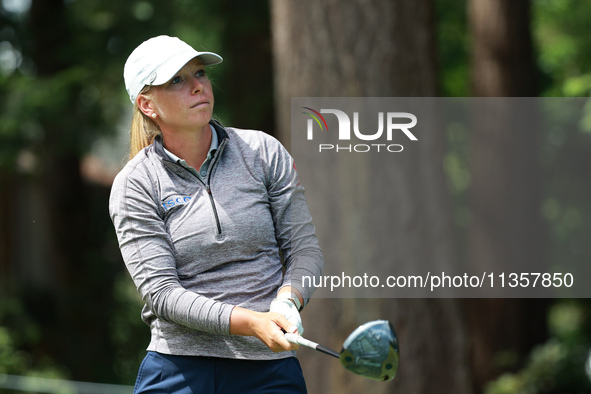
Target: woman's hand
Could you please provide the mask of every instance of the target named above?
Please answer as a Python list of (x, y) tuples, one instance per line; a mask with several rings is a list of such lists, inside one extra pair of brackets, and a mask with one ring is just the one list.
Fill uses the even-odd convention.
[(301, 318), (298, 310), (293, 302), (287, 299), (274, 299), (270, 305), (270, 312), (276, 312), (282, 315), (291, 323), (296, 326), (299, 334), (302, 335), (304, 331), (302, 324)]
[(230, 334), (234, 335), (255, 336), (274, 352), (297, 350), (299, 346), (291, 343), (286, 340), (284, 334), (285, 332), (298, 333), (297, 327), (292, 324), (280, 313), (271, 312), (261, 313), (238, 307), (235, 307), (232, 311), (230, 322)]

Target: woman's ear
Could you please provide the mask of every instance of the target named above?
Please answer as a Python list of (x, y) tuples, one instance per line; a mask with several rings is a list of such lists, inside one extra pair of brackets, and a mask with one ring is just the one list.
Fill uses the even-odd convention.
[(150, 117), (155, 113), (154, 111), (153, 102), (151, 98), (146, 95), (142, 93), (140, 93), (137, 98), (137, 104), (140, 111), (147, 116)]

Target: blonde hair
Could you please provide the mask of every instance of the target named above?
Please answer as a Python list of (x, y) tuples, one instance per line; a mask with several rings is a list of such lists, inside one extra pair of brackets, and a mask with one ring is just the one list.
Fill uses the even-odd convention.
[[(141, 112), (136, 102), (134, 106), (130, 132), (130, 145), (129, 160), (133, 159), (142, 149), (152, 144), (156, 136), (161, 135), (161, 131), (158, 125), (148, 116)], [(139, 93), (144, 95), (148, 93), (150, 86), (147, 86)]]

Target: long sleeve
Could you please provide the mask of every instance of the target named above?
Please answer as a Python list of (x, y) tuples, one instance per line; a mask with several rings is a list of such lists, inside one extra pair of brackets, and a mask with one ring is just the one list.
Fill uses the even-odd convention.
[(267, 144), (266, 155), (267, 173), (267, 185), (272, 214), (275, 226), (276, 238), (284, 260), (285, 272), (282, 286), (290, 285), (299, 291), (303, 297), (305, 306), (315, 289), (309, 286), (304, 287), (309, 281), (303, 282), (304, 277), (315, 278), (323, 273), (323, 258), (304, 193), (305, 189), (300, 183), (294, 161), (285, 148), (276, 139), (268, 139)]
[[(222, 302), (216, 301), (186, 289), (182, 287), (178, 276), (175, 259), (175, 251), (161, 214), (160, 203), (155, 191), (157, 181), (150, 176), (150, 163), (137, 157), (124, 171), (117, 176), (112, 188), (109, 207), (111, 218), (114, 224), (123, 258), (129, 272), (148, 309), (154, 316), (166, 321), (177, 323), (190, 328), (210, 333), (229, 334), (230, 316), (233, 306)], [(144, 320), (151, 318), (144, 316)]]

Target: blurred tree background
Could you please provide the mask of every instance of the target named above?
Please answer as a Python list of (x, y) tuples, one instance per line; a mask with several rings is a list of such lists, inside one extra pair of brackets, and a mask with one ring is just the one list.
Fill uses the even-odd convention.
[[(210, 70), (216, 96), (216, 115), (225, 124), (260, 129), (290, 141), (284, 130), (277, 129), (274, 89), (286, 83), (298, 84), (298, 80), (277, 81), (272, 50), (272, 27), (268, 1), (237, 2), (221, 1), (2, 0), (0, 11), (0, 374), (58, 377), (82, 381), (133, 384), (150, 333), (139, 317), (141, 302), (123, 265), (106, 208), (111, 181), (126, 158), (126, 134), (131, 110), (121, 75), (126, 57), (141, 41), (159, 34), (177, 35), (196, 47), (220, 53), (226, 61)], [(455, 97), (495, 95), (512, 96), (588, 96), (591, 89), (591, 47), (590, 34), (591, 2), (576, 0), (484, 0), (499, 5), (499, 10), (485, 12), (480, 21), (474, 10), (484, 6), (482, 1), (432, 0), (432, 30), (436, 40), (437, 95)], [(495, 306), (466, 302), (466, 320), (472, 348), (489, 344), (484, 364), (470, 361), (473, 391), (492, 393), (591, 393), (591, 337), (589, 300), (551, 300), (512, 314), (508, 320), (503, 312), (524, 309), (519, 300)], [(538, 144), (519, 146), (538, 167), (540, 184), (534, 186), (541, 209), (532, 211), (543, 234), (529, 242), (540, 242), (549, 261), (572, 261), (584, 266), (591, 255), (591, 189), (586, 182), (591, 169), (591, 128), (582, 126), (576, 134), (553, 129), (537, 137)], [(453, 204), (453, 218), (460, 257), (468, 259), (478, 223), (478, 178), (472, 163), (478, 155), (478, 138), (461, 130), (448, 130), (443, 166)], [(478, 85), (482, 52), (494, 37), (490, 61), (506, 64), (501, 75), (513, 86), (525, 83), (523, 90), (496, 90)], [(494, 323), (509, 323), (505, 329), (528, 339), (528, 343), (496, 343), (485, 331)], [(477, 27), (490, 22), (492, 33), (483, 40)], [(486, 324), (471, 311), (495, 311)], [(330, 0), (330, 6), (339, 6), (339, 0)], [(399, 91), (413, 92), (412, 86)]]

